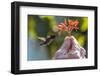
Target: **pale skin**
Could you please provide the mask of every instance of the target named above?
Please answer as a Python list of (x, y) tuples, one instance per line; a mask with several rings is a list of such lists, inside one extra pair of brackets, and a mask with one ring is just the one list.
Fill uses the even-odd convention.
[(62, 45), (59, 49), (59, 51), (58, 49), (54, 57), (52, 58), (55, 59), (81, 59), (85, 58), (86, 52), (86, 50), (82, 47), (80, 46), (78, 42), (75, 38), (74, 36), (66, 36)]

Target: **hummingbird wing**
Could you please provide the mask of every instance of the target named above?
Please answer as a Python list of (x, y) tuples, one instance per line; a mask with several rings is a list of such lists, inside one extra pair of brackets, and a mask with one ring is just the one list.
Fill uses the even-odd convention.
[(44, 42), (40, 43), (40, 45), (48, 45), (52, 42), (55, 37), (55, 35), (49, 35), (51, 36), (47, 36), (47, 38), (42, 37), (38, 37), (38, 39), (39, 39)]
[(42, 41), (40, 44), (41, 45), (42, 45), (46, 44), (46, 38), (42, 37), (38, 37), (38, 39)]
[(38, 39), (44, 42), (45, 40), (46, 42), (46, 38), (42, 37), (38, 37)]
[(43, 42), (39, 44), (41, 45), (49, 45), (53, 40), (49, 38), (48, 38)]

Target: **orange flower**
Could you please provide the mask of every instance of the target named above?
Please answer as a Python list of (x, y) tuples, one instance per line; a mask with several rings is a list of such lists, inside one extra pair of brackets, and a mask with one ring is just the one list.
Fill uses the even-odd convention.
[(76, 30), (80, 29), (78, 27), (78, 22), (79, 24), (78, 20), (72, 21), (74, 20), (68, 20), (68, 24), (70, 24), (68, 26), (70, 30), (71, 31), (75, 29)]
[(66, 31), (67, 29), (67, 25), (66, 27), (67, 23), (65, 18), (64, 22), (59, 24), (58, 26), (58, 30), (61, 31)]
[(68, 25), (65, 18), (64, 22), (59, 24), (58, 26), (58, 30), (62, 32), (67, 31), (65, 32), (71, 33), (74, 29), (77, 30), (79, 29), (78, 26), (79, 23), (78, 20), (72, 21), (74, 20), (68, 20)]

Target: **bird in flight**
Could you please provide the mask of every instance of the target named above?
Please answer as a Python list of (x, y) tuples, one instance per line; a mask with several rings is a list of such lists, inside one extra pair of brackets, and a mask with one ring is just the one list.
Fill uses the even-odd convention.
[(49, 36), (45, 37), (47, 38), (42, 37), (38, 37), (39, 40), (44, 41), (40, 43), (40, 46), (44, 45), (48, 45), (54, 40), (56, 36), (55, 35), (51, 35)]

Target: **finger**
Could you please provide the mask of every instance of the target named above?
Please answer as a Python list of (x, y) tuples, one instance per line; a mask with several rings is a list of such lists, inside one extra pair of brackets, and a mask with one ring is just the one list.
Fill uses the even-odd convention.
[(85, 58), (86, 54), (86, 50), (85, 49), (81, 47), (80, 49), (80, 53), (82, 58)]
[(80, 50), (80, 46), (78, 42), (75, 37), (71, 36), (72, 44), (72, 50)]
[(76, 51), (68, 53), (68, 55), (67, 59), (79, 59), (80, 57), (80, 52), (79, 51)]
[(70, 50), (72, 45), (72, 41), (70, 37), (66, 37), (64, 41), (65, 45), (65, 47), (68, 49), (66, 50)]

